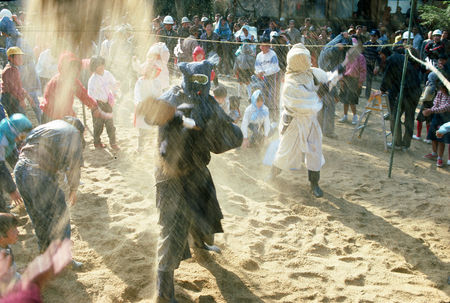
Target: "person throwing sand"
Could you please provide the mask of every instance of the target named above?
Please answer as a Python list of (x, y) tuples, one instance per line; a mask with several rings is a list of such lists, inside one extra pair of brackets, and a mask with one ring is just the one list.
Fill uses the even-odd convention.
[(320, 171), (325, 162), (322, 152), (322, 132), (317, 117), (318, 112), (322, 109), (322, 103), (317, 93), (320, 83), (324, 83), (328, 82), (327, 73), (321, 69), (312, 67), (310, 53), (302, 43), (294, 45), (287, 55), (287, 68), (285, 84), (281, 97), (283, 109), (282, 119), (279, 126), (280, 132), (280, 143), (272, 167), (270, 179), (274, 179), (282, 170), (300, 169), (304, 161), (308, 171), (308, 176), (314, 196), (318, 197), (322, 197), (323, 193), (318, 184), (320, 177)]
[[(206, 60), (201, 62), (182, 63), (178, 65), (183, 75), (182, 87), (175, 86), (156, 100), (146, 100), (140, 108), (145, 110), (147, 102), (159, 102), (178, 110), (166, 123), (153, 123), (159, 125), (158, 147), (159, 155), (156, 174), (156, 203), (159, 210), (159, 223), (161, 227), (158, 250), (157, 302), (176, 302), (174, 290), (174, 271), (179, 265), (181, 261), (190, 257), (190, 244), (198, 248), (220, 252), (219, 248), (214, 246), (214, 234), (223, 232), (221, 221), (223, 217), (217, 198), (214, 184), (207, 166), (211, 158), (210, 153), (222, 153), (228, 150), (238, 147), (242, 144), (243, 137), (240, 129), (209, 94), (212, 69), (213, 65), (210, 61)], [(147, 122), (154, 111), (149, 109), (144, 118)], [(188, 243), (188, 236), (192, 237), (192, 242)]]

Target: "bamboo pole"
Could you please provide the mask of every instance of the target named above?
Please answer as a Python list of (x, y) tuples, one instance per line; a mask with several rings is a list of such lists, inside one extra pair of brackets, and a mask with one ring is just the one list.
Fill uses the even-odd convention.
[[(388, 177), (391, 178), (393, 162), (395, 150), (396, 143), (395, 141), (398, 131), (402, 132), (401, 131), (399, 125), (400, 121), (400, 117), (401, 107), (403, 99), (404, 93), (404, 85), (407, 68), (409, 52), (405, 51), (405, 54), (402, 74), (398, 104), (396, 113), (394, 131), (392, 135), (392, 146), (390, 158)], [(408, 34), (407, 45), (410, 45), (410, 40), (412, 23), (413, 15), (413, 11), (411, 8), (409, 19)], [(416, 0), (412, 0), (411, 7), (414, 7)]]

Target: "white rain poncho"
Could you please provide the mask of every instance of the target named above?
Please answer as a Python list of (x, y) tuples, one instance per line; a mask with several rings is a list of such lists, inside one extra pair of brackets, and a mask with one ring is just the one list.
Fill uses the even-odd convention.
[[(152, 98), (157, 99), (162, 95), (164, 86), (163, 82), (167, 80), (162, 79), (162, 67), (156, 62), (147, 62), (141, 66), (143, 74), (148, 73), (148, 70), (156, 69), (160, 69), (161, 71), (155, 78), (152, 77), (148, 78), (143, 76), (138, 79), (135, 85), (134, 92), (134, 103), (136, 107), (142, 102), (148, 98)], [(145, 118), (143, 115), (139, 115), (135, 113), (135, 125), (137, 128), (148, 129), (152, 129), (152, 125), (147, 124), (144, 119)]]
[(169, 87), (169, 71), (167, 65), (170, 57), (170, 53), (167, 47), (164, 43), (160, 42), (153, 44), (150, 48), (147, 53), (147, 59), (151, 58), (155, 55), (159, 55), (160, 59), (161, 60), (157, 60), (157, 64), (159, 64), (161, 68), (161, 72), (158, 78), (159, 78), (162, 86), (163, 91), (164, 90)]
[[(319, 171), (325, 162), (322, 152), (322, 132), (317, 117), (318, 112), (322, 109), (322, 103), (317, 94), (318, 87), (317, 82), (326, 83), (328, 79), (327, 74), (321, 69), (311, 67), (311, 61), (310, 52), (300, 43), (295, 45), (289, 52), (287, 56), (287, 72), (281, 98), (283, 109), (283, 116), (288, 115), (292, 117), (290, 124), (286, 127), (283, 123), (283, 118), (280, 123), (280, 143), (273, 164), (277, 167), (284, 170), (300, 169), (304, 162), (308, 170), (315, 171)], [(286, 129), (282, 135), (281, 133), (284, 127)]]
[(160, 67), (161, 71), (158, 77), (160, 80), (161, 89), (166, 90), (169, 86), (169, 71), (167, 65), (170, 57), (170, 53), (165, 43), (161, 42), (157, 42), (152, 45), (149, 49), (146, 55), (146, 59), (143, 64), (138, 58), (133, 59), (132, 64), (133, 69), (140, 75), (144, 74), (145, 68), (150, 64), (156, 64)]

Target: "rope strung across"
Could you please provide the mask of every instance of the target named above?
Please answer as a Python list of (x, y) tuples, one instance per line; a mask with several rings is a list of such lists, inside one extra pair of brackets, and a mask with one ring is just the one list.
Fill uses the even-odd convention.
[[(244, 43), (249, 43), (253, 45), (266, 45), (272, 43), (248, 42), (227, 41), (219, 40), (205, 40), (197, 38), (190, 39), (203, 42), (210, 43), (232, 44), (241, 45)], [(83, 32), (87, 32), (87, 30), (81, 30), (77, 31), (71, 30), (41, 30), (39, 29), (31, 30), (28, 28), (23, 28), (22, 32)], [(188, 37), (168, 36), (148, 33), (150, 34), (147, 35), (159, 38), (176, 39), (185, 39)], [(381, 45), (361, 45), (361, 47), (386, 47), (390, 46), (391, 47), (396, 46), (396, 44), (385, 44)], [(337, 45), (305, 45), (305, 47), (319, 47), (317, 48), (333, 47)], [(150, 32), (150, 30), (140, 30), (133, 29), (128, 32)], [(273, 45), (285, 47), (292, 47), (292, 44), (273, 44)], [(355, 45), (341, 45), (344, 47), (350, 48)], [(115, 30), (107, 30), (105, 31), (115, 32)], [(95, 30), (90, 32), (96, 32)]]

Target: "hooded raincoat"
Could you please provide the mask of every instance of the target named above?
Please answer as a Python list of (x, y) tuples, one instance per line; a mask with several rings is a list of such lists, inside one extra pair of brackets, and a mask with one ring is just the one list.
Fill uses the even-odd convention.
[(58, 67), (59, 73), (52, 78), (48, 83), (45, 89), (44, 95), (44, 99), (40, 106), (47, 120), (61, 119), (65, 116), (70, 116), (75, 117), (76, 115), (73, 109), (74, 96), (77, 96), (78, 99), (90, 109), (97, 108), (97, 102), (88, 95), (87, 91), (82, 84), (77, 78), (78, 75), (69, 75), (72, 69), (71, 66), (78, 65), (81, 69), (81, 61), (73, 53), (67, 52), (62, 54), (59, 60)]
[(17, 113), (8, 118), (4, 118), (0, 123), (0, 212), (6, 212), (6, 204), (3, 198), (2, 189), (9, 193), (16, 191), (16, 186), (6, 165), (7, 159), (11, 166), (14, 166), (17, 159), (16, 141), (15, 140), (21, 133), (30, 131), (32, 128), (32, 124), (24, 114)]

